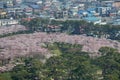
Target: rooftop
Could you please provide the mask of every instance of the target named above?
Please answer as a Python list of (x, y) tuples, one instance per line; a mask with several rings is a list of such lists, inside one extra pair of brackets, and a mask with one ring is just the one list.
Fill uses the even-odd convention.
[(41, 6), (32, 4), (30, 5), (29, 6), (35, 9), (40, 9), (40, 7)]
[(85, 17), (84, 20), (92, 22), (99, 21), (100, 19), (101, 18), (93, 17)]

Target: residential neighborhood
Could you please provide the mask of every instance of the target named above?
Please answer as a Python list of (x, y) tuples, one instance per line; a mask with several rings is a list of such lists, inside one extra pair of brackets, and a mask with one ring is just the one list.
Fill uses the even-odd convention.
[[(106, 25), (104, 24), (120, 25), (120, 0), (0, 0), (0, 19), (7, 19), (8, 22), (9, 23), (8, 19), (9, 20), (11, 20), (11, 17), (13, 20), (17, 20), (19, 23), (19, 20), (23, 18), (38, 17), (53, 19), (63, 19), (67, 20), (72, 19), (77, 20), (75, 19), (84, 20), (88, 22), (93, 22), (95, 24)], [(0, 24), (1, 26), (3, 23)]]

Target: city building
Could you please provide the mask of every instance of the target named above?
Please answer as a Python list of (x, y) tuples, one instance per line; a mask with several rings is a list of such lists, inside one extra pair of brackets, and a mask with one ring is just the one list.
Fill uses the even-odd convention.
[(13, 25), (18, 24), (20, 22), (18, 20), (10, 19), (0, 19), (0, 26)]

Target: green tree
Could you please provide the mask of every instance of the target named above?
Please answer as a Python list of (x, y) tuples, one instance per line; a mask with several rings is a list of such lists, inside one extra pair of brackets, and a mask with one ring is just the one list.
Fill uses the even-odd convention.
[(120, 63), (119, 59), (120, 61), (120, 56), (119, 52), (115, 49), (107, 47), (104, 47), (99, 50), (103, 55), (95, 60), (95, 64), (101, 67), (102, 70), (103, 80), (119, 80), (120, 78)]

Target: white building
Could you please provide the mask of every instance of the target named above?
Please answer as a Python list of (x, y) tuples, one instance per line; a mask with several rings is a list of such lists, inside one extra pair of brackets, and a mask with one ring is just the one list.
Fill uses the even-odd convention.
[(10, 19), (0, 19), (0, 26), (13, 25), (20, 23), (17, 21), (19, 20)]
[(24, 0), (14, 0), (15, 4), (21, 4), (23, 1)]

